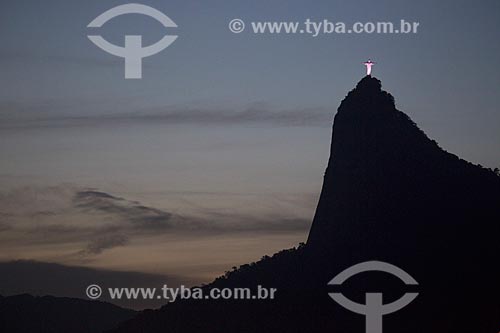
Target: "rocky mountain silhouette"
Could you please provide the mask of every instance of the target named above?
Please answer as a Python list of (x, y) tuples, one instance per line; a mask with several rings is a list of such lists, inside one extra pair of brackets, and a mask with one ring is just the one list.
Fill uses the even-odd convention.
[[(256, 263), (242, 266), (217, 279), (204, 289), (267, 286), (279, 289), (276, 300), (206, 301), (179, 301), (155, 311), (146, 311), (119, 326), (114, 332), (211, 332), (215, 331), (267, 332), (365, 332), (364, 318), (341, 307), (328, 296), (330, 279), (343, 270), (358, 263), (374, 260), (390, 263), (404, 269), (419, 282), (417, 299), (405, 309), (384, 318), (384, 332), (498, 332), (500, 328), (500, 178), (492, 171), (465, 161), (441, 149), (435, 141), (429, 139), (408, 116), (396, 109), (393, 96), (381, 89), (380, 81), (368, 75), (361, 80), (342, 102), (335, 117), (330, 157), (319, 202), (307, 244), (267, 257)], [(367, 292), (383, 292), (385, 303), (398, 299), (408, 289), (399, 281), (385, 273), (367, 273), (354, 278), (340, 291), (357, 303), (363, 303)]]
[(230, 301), (182, 300), (153, 311), (145, 311), (111, 331), (116, 333), (141, 332), (365, 332), (365, 317), (342, 308), (327, 295), (333, 290), (327, 283), (341, 271), (358, 263), (374, 260), (390, 263), (406, 271), (418, 282), (418, 286), (409, 287), (389, 274), (377, 272), (360, 274), (350, 279), (339, 289), (345, 296), (359, 303), (364, 303), (367, 292), (383, 292), (385, 303), (396, 300), (410, 289), (420, 294), (411, 304), (396, 313), (383, 317), (384, 333), (411, 332), (497, 333), (500, 328), (500, 177), (490, 170), (463, 160), (439, 147), (437, 143), (427, 137), (407, 115), (396, 109), (393, 96), (381, 89), (381, 81), (366, 75), (342, 102), (335, 117), (330, 156), (317, 209), (307, 243), (229, 272), (203, 288), (247, 287), (255, 289), (257, 285), (278, 288), (277, 298), (273, 300), (234, 300)]
[(77, 299), (47, 296), (39, 297), (24, 294), (14, 296), (0, 297), (0, 332), (19, 333), (82, 333), (101, 332), (111, 328), (123, 321), (132, 318), (136, 313), (135, 311), (121, 308), (117, 306), (107, 303), (95, 301), (89, 301)]

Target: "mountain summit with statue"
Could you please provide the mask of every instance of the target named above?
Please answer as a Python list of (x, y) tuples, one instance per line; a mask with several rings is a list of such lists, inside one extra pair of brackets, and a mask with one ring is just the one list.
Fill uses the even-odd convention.
[[(213, 288), (255, 288), (259, 285), (278, 289), (275, 300), (182, 300), (153, 311), (144, 311), (135, 318), (124, 323), (112, 332), (211, 332), (215, 329), (226, 332), (365, 332), (364, 318), (341, 307), (330, 298), (328, 282), (340, 272), (356, 264), (374, 260), (386, 262), (401, 268), (417, 280), (419, 297), (404, 309), (384, 318), (384, 333), (416, 332), (491, 333), (500, 330), (500, 177), (493, 171), (466, 161), (444, 150), (432, 140), (404, 113), (396, 109), (393, 96), (382, 90), (381, 81), (367, 74), (341, 103), (334, 120), (330, 155), (318, 204), (307, 243), (233, 270), (203, 288), (208, 291)], [(363, 304), (366, 292), (383, 292), (385, 303), (400, 298), (405, 292), (405, 286), (384, 273), (367, 273), (342, 287), (342, 293)]]
[[(306, 243), (232, 270), (202, 288), (207, 295), (213, 288), (249, 288), (255, 294), (260, 287), (277, 289), (275, 298), (257, 299), (181, 299), (157, 309), (134, 313), (112, 308), (113, 318), (88, 319), (92, 327), (108, 327), (119, 318), (127, 319), (108, 332), (135, 333), (246, 332), (250, 333), (293, 332), (365, 332), (365, 316), (350, 311), (333, 300), (329, 294), (340, 293), (355, 303), (366, 304), (369, 292), (383, 294), (383, 304), (392, 303), (406, 293), (418, 293), (418, 297), (401, 310), (383, 317), (383, 333), (444, 333), (494, 333), (500, 330), (500, 177), (493, 171), (466, 161), (444, 150), (424, 133), (407, 115), (396, 108), (393, 96), (385, 91), (377, 78), (367, 75), (349, 92), (340, 105), (334, 119), (330, 154), (316, 211)], [(102, 303), (22, 296), (14, 298), (0, 297), (0, 330), (13, 333), (30, 331), (30, 327), (50, 327), (52, 332), (81, 331), (82, 318), (88, 318)], [(384, 262), (407, 272), (418, 284), (406, 285), (396, 278), (383, 272), (367, 272), (351, 277), (339, 286), (328, 285), (331, 280), (345, 270), (359, 264), (373, 261)], [(56, 314), (64, 311), (68, 304), (74, 304), (72, 315), (57, 319)], [(51, 307), (39, 307), (49, 301)]]

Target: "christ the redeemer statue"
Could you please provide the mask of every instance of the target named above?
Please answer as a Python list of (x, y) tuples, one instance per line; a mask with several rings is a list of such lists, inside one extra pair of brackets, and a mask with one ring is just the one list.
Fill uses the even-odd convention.
[(364, 64), (366, 67), (366, 75), (369, 76), (371, 75), (372, 66), (376, 63), (372, 62), (370, 59), (366, 62), (364, 62)]

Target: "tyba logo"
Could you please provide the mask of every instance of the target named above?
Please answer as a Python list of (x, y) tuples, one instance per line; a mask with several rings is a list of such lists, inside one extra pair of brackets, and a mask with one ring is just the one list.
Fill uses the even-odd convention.
[[(125, 43), (124, 47), (119, 46), (112, 44), (99, 35), (89, 35), (88, 38), (97, 46), (108, 53), (125, 59), (125, 79), (142, 79), (142, 59), (156, 54), (162, 51), (169, 46), (176, 40), (178, 36), (166, 35), (159, 41), (152, 45), (145, 47), (142, 46), (142, 36), (130, 35), (125, 35)], [(142, 14), (153, 18), (160, 22), (165, 28), (177, 27), (174, 21), (158, 10), (148, 6), (140, 4), (125, 4), (113, 8), (103, 13), (93, 20), (88, 26), (90, 28), (96, 28), (101, 27), (110, 20), (118, 16), (126, 14)]]
[[(388, 304), (383, 304), (383, 295), (380, 293), (366, 293), (366, 304), (359, 304), (347, 298), (340, 293), (329, 293), (329, 296), (342, 306), (351, 311), (366, 316), (366, 333), (382, 333), (382, 316), (395, 312), (406, 306), (414, 300), (418, 295), (418, 293), (406, 293), (398, 300)], [(387, 263), (376, 261), (370, 261), (355, 265), (345, 270), (339, 274), (328, 283), (330, 285), (341, 285), (348, 279), (353, 276), (362, 273), (372, 271), (379, 271), (388, 273), (397, 277), (407, 285), (419, 285), (408, 273), (393, 265)]]

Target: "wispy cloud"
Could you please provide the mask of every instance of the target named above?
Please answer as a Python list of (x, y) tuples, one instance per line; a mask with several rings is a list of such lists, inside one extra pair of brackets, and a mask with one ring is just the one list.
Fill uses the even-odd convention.
[[(260, 123), (277, 126), (330, 126), (334, 112), (330, 109), (319, 107), (315, 108), (277, 109), (263, 105), (251, 106), (244, 109), (235, 109), (224, 107), (191, 107), (174, 106), (151, 109), (128, 110), (128, 106), (124, 105), (123, 110), (108, 112), (109, 105), (103, 101), (103, 112), (95, 112), (87, 109), (86, 116), (68, 114), (65, 110), (79, 108), (81, 105), (72, 105), (67, 101), (43, 101), (37, 106), (33, 101), (28, 104), (13, 102), (0, 104), (0, 120), (3, 120), (0, 128), (9, 128), (75, 126), (86, 126), (122, 123), (152, 123), (179, 124), (228, 125)], [(90, 107), (100, 109), (99, 103), (95, 103)]]
[(80, 253), (83, 255), (95, 255), (100, 254), (107, 249), (111, 249), (115, 247), (122, 246), (126, 245), (128, 242), (128, 238), (123, 235), (106, 235), (93, 240), (87, 245), (89, 246)]
[(73, 248), (72, 252), (65, 254), (83, 259), (92, 257), (114, 248), (127, 246), (131, 241), (162, 235), (190, 235), (198, 238), (206, 236), (238, 234), (260, 234), (305, 232), (310, 226), (309, 220), (296, 217), (291, 214), (266, 214), (262, 216), (240, 214), (232, 212), (222, 213), (210, 210), (199, 210), (196, 214), (190, 211), (183, 214), (175, 213), (94, 189), (83, 189), (73, 185), (63, 185), (43, 188), (27, 187), (0, 194), (0, 229), (5, 230), (0, 237), (4, 247), (25, 245), (50, 246), (64, 245), (66, 249)]
[(130, 223), (132, 227), (141, 230), (161, 231), (172, 227), (172, 214), (155, 208), (145, 206), (136, 201), (131, 201), (102, 192), (93, 190), (86, 190), (75, 193), (74, 200), (75, 207), (79, 208), (84, 212), (92, 213), (97, 212), (116, 216)]

